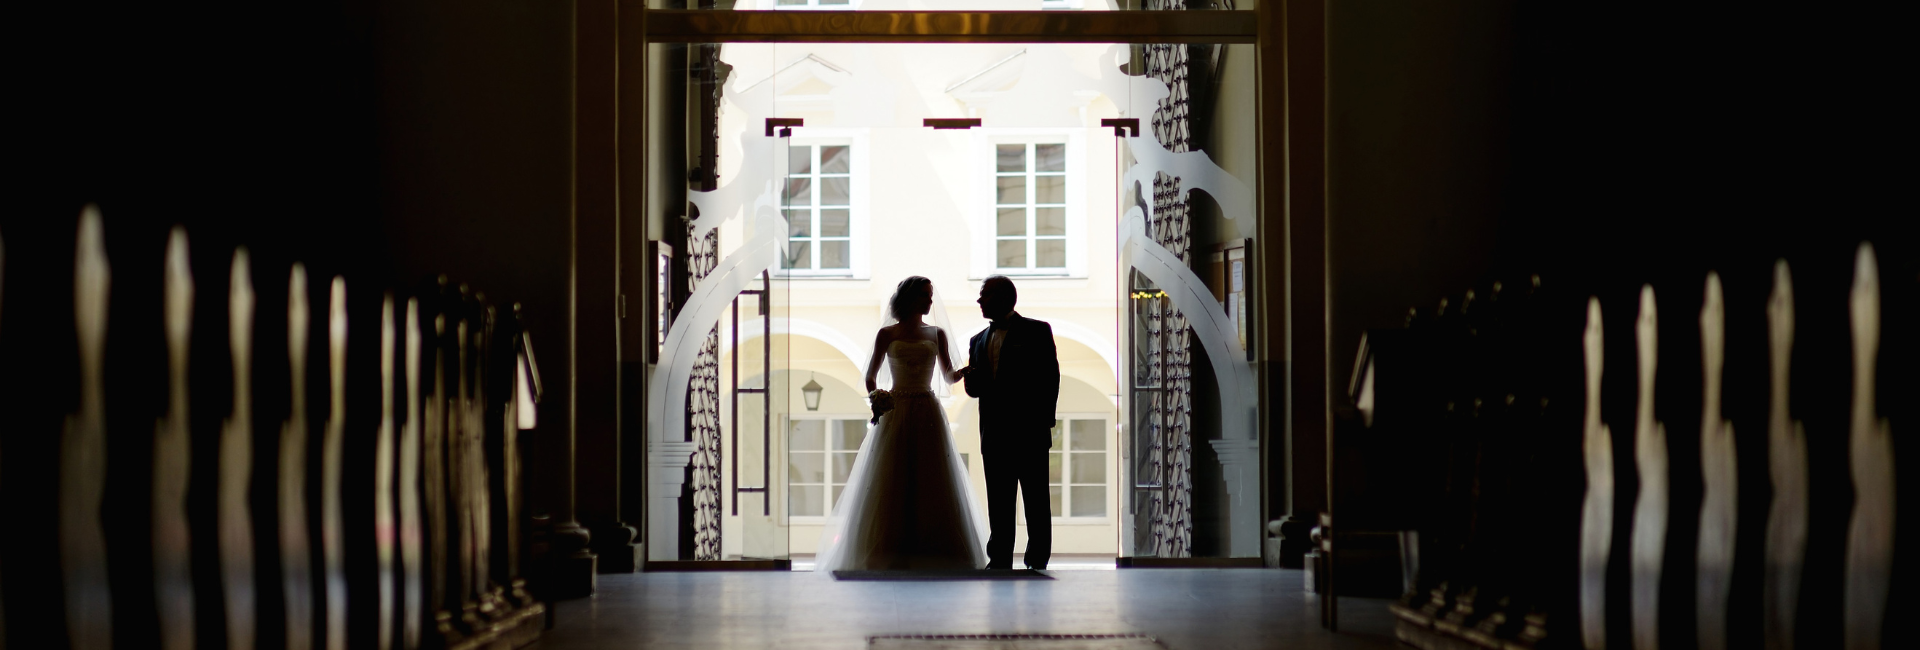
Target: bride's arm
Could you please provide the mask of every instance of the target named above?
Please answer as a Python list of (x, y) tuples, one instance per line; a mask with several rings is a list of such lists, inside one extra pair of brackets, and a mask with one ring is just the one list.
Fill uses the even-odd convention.
[(876, 379), (890, 340), (888, 329), (882, 328), (876, 334), (872, 357), (865, 375), (865, 385), (868, 393), (872, 393), (877, 387)]
[(949, 384), (961, 381), (969, 373), (969, 368), (954, 369), (953, 364), (950, 358), (947, 334), (944, 329), (936, 328), (938, 348), (938, 360), (942, 370)]

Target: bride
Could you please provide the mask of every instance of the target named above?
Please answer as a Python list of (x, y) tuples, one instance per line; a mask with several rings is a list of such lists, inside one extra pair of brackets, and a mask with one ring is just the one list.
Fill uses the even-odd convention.
[[(966, 376), (969, 368), (954, 369), (947, 331), (923, 321), (937, 304), (931, 280), (915, 275), (900, 282), (889, 304), (890, 322), (877, 332), (865, 384), (871, 395), (881, 375), (891, 375), (892, 410), (880, 414), (862, 442), (849, 478), (823, 531), (815, 569), (821, 576), (837, 570), (952, 570), (981, 568), (985, 563), (985, 520), (973, 499), (966, 471), (952, 441), (939, 395)], [(875, 396), (883, 408), (887, 397)], [(933, 382), (937, 364), (940, 382)]]

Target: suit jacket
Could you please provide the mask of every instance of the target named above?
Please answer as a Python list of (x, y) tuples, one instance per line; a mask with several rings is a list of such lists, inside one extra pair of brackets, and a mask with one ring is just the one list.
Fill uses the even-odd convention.
[(992, 332), (991, 327), (973, 336), (970, 343), (970, 364), (973, 369), (964, 380), (965, 393), (980, 400), (981, 446), (983, 455), (1001, 451), (1043, 451), (1051, 446), (1051, 430), (1055, 424), (1055, 410), (1060, 384), (1059, 364), (1052, 330), (1048, 323), (1011, 314), (1006, 318), (1008, 331), (1002, 344), (998, 369), (993, 368), (988, 348)]

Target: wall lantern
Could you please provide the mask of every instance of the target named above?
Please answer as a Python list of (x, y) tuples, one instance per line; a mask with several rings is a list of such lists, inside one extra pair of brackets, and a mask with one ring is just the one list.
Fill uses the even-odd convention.
[(802, 387), (803, 397), (807, 411), (817, 411), (819, 407), (822, 393), (824, 388), (815, 381), (814, 381), (810, 373), (810, 380)]

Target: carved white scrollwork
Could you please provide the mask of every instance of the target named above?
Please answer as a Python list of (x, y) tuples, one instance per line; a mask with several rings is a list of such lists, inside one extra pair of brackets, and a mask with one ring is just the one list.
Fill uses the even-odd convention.
[[(751, 129), (739, 132), (740, 161), (774, 161), (777, 165), (745, 164), (721, 186), (712, 192), (689, 192), (688, 198), (700, 214), (690, 225), (689, 239), (704, 241), (712, 230), (739, 217), (748, 234), (739, 247), (719, 260), (692, 289), (662, 344), (663, 355), (648, 382), (649, 527), (646, 548), (649, 560), (679, 559), (677, 504), (686, 468), (701, 445), (677, 439), (678, 432), (687, 431), (692, 379), (703, 351), (717, 352), (717, 347), (704, 344), (718, 333), (713, 327), (737, 295), (776, 263), (780, 243), (787, 230), (774, 180), (783, 173), (776, 167), (785, 155), (775, 156), (775, 140)], [(727, 110), (743, 112), (747, 123), (767, 117), (773, 85), (752, 86), (738, 81), (722, 98)], [(717, 489), (716, 472), (707, 477)], [(717, 425), (711, 432), (717, 442)]]
[[(1230, 319), (1203, 280), (1156, 233), (1155, 225), (1178, 215), (1155, 215), (1165, 201), (1151, 201), (1129, 207), (1122, 217), (1120, 249), (1125, 264), (1140, 272), (1168, 295), (1195, 341), (1205, 350), (1220, 393), (1220, 433), (1222, 440), (1257, 440), (1257, 385), (1238, 336), (1237, 323)], [(1125, 138), (1135, 163), (1121, 173), (1121, 187), (1159, 187), (1174, 178), (1183, 199), (1188, 191), (1203, 190), (1218, 203), (1222, 215), (1244, 232), (1252, 232), (1253, 190), (1214, 163), (1204, 151), (1173, 151), (1153, 132)], [(1110, 96), (1126, 98), (1128, 115), (1158, 115), (1164, 100), (1177, 100), (1173, 89), (1164, 81), (1151, 77), (1119, 78), (1130, 86), (1108, 90)], [(1231, 514), (1230, 556), (1258, 556), (1259, 529), (1257, 512), (1236, 506)], [(1229, 488), (1230, 493), (1253, 494), (1257, 488), (1257, 476), (1240, 471), (1241, 485)]]

